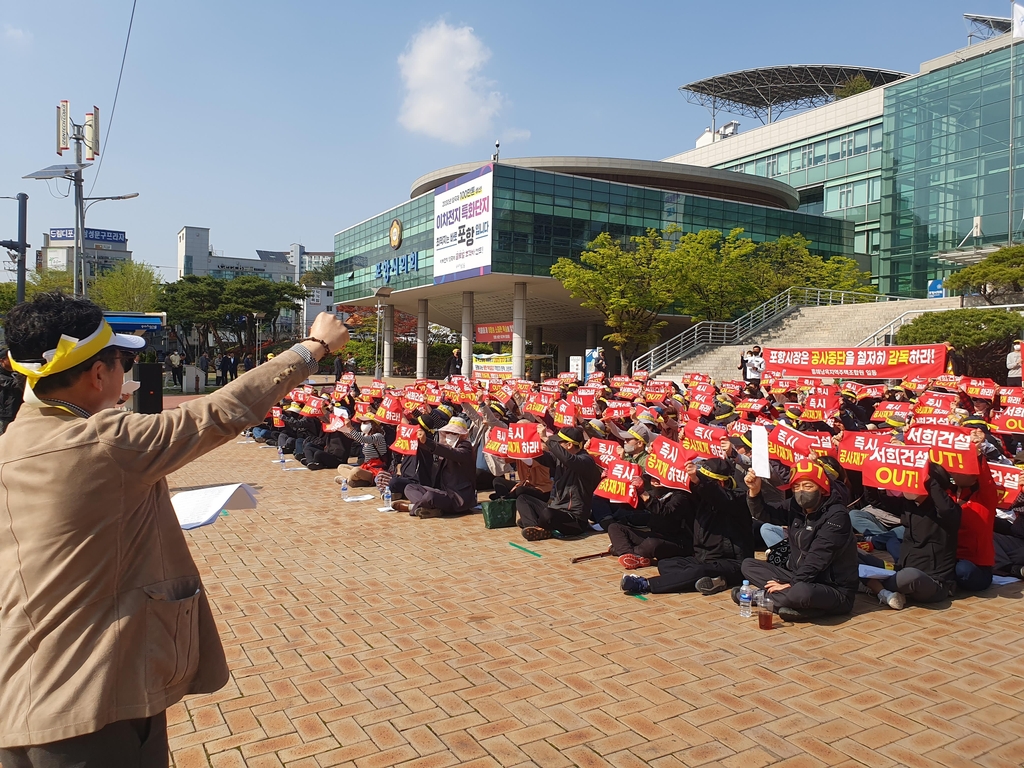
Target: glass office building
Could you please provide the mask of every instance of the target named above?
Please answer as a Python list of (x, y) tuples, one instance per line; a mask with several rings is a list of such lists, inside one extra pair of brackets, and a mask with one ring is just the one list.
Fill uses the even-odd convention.
[[(674, 224), (686, 233), (712, 228), (726, 232), (738, 227), (757, 243), (800, 232), (811, 242), (814, 251), (827, 255), (850, 255), (853, 251), (854, 223), (802, 211), (670, 191), (499, 163), (495, 166), (493, 236), (491, 272), (550, 278), (550, 267), (561, 257), (576, 258), (599, 233), (607, 231), (620, 238), (643, 234), (649, 228), (663, 230)], [(343, 304), (370, 296), (383, 284), (398, 290), (432, 284), (434, 193), (429, 192), (336, 234), (336, 301)], [(396, 218), (401, 222), (404, 233), (401, 249), (393, 249), (389, 240), (389, 229)]]

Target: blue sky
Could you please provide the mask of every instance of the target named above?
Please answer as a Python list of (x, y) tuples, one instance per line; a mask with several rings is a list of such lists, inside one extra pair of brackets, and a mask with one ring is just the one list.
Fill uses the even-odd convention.
[[(814, 3), (810, 2), (738, 3), (653, 2), (361, 3), (321, 0), (285, 3), (260, 0), (139, 0), (119, 99), (94, 196), (140, 192), (136, 200), (97, 203), (89, 213), (88, 227), (126, 230), (136, 259), (175, 271), (177, 230), (186, 225), (210, 227), (213, 247), (232, 257), (255, 257), (255, 248), (282, 250), (297, 241), (310, 250), (332, 250), (334, 233), (407, 199), (411, 183), (417, 176), (446, 165), (488, 157), (499, 137), (504, 157), (559, 154), (660, 159), (688, 148), (710, 121), (706, 111), (685, 101), (675, 89), (685, 82), (742, 68), (793, 63), (842, 63), (918, 72), (919, 63), (966, 45), (965, 12), (1009, 16), (1008, 1)], [(5, 114), (0, 126), (0, 197), (28, 192), (30, 243), (38, 248), (44, 229), (73, 225), (72, 197), (59, 198), (68, 185), (20, 179), (25, 174), (62, 160), (55, 155), (55, 104), (69, 98), (76, 122), (95, 103), (108, 124), (132, 0), (2, 0), (0, 7), (0, 92)], [(16, 203), (0, 199), (0, 239), (16, 237)], [(86, 191), (93, 187), (96, 166), (86, 171)]]

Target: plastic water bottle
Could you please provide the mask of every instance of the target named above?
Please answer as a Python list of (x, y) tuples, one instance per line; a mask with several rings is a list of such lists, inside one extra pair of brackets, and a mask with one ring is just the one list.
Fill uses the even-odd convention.
[(750, 617), (752, 614), (752, 608), (753, 596), (755, 589), (751, 587), (748, 580), (744, 580), (739, 593), (740, 617)]
[(285, 463), (285, 459), (283, 447), (279, 446), (277, 451), (278, 455), (278, 460), (283, 466)]
[(383, 499), (385, 506), (389, 511), (393, 509), (392, 504), (392, 494), (391, 490), (389, 486), (385, 486), (383, 493)]
[(346, 478), (342, 478), (341, 491), (342, 499), (347, 501), (349, 497), (349, 486)]
[(509, 473), (509, 480), (514, 486), (517, 481), (515, 468), (513, 466)]

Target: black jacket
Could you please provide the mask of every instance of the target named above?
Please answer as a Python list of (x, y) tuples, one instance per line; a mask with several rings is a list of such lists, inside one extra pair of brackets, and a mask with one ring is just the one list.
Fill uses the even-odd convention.
[(448, 359), (445, 368), (445, 373), (446, 377), (461, 375), (463, 366), (463, 362), (461, 357), (455, 357), (454, 355)]
[(579, 520), (585, 530), (589, 525), (588, 521), (590, 513), (593, 493), (600, 483), (602, 471), (592, 457), (584, 451), (574, 454), (566, 450), (555, 440), (549, 439), (545, 445), (546, 451), (536, 460), (552, 470), (552, 488), (548, 504), (552, 508), (566, 511)]
[(664, 489), (659, 497), (652, 493), (645, 506), (650, 515), (649, 526), (652, 533), (659, 538), (676, 543), (684, 548), (683, 556), (693, 556), (694, 509), (693, 498), (688, 491), (676, 489)]
[(476, 481), (476, 453), (471, 443), (467, 440), (460, 440), (454, 448), (428, 439), (423, 442), (423, 447), (427, 453), (432, 453), (438, 460), (434, 466), (434, 478), (432, 487), (451, 493), (460, 501), (455, 511), (471, 510), (477, 504)]
[(691, 484), (691, 491), (695, 498), (694, 521), (694, 555), (701, 562), (717, 560), (740, 560), (754, 556), (752, 521), (743, 493), (727, 490), (713, 480), (702, 478)]
[(928, 477), (924, 482), (929, 494), (920, 504), (901, 497), (893, 497), (883, 493), (877, 497), (879, 506), (893, 514), (899, 514), (905, 530), (896, 569), (917, 568), (938, 581), (953, 581), (957, 559), (958, 532), (962, 513), (961, 508), (933, 477)]
[(836, 494), (825, 500), (814, 514), (809, 515), (792, 499), (784, 505), (766, 504), (762, 496), (746, 498), (751, 515), (762, 522), (787, 526), (790, 549), (788, 568), (792, 573), (792, 582), (817, 583), (832, 586), (846, 593), (852, 602), (859, 587), (857, 547), (848, 511)]

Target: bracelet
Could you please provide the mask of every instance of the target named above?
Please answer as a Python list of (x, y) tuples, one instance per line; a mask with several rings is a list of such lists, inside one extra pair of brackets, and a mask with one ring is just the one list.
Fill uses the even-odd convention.
[(325, 354), (329, 354), (331, 350), (325, 341), (314, 337), (308, 337), (302, 340), (305, 341), (310, 341), (318, 343), (323, 346), (325, 350)]

